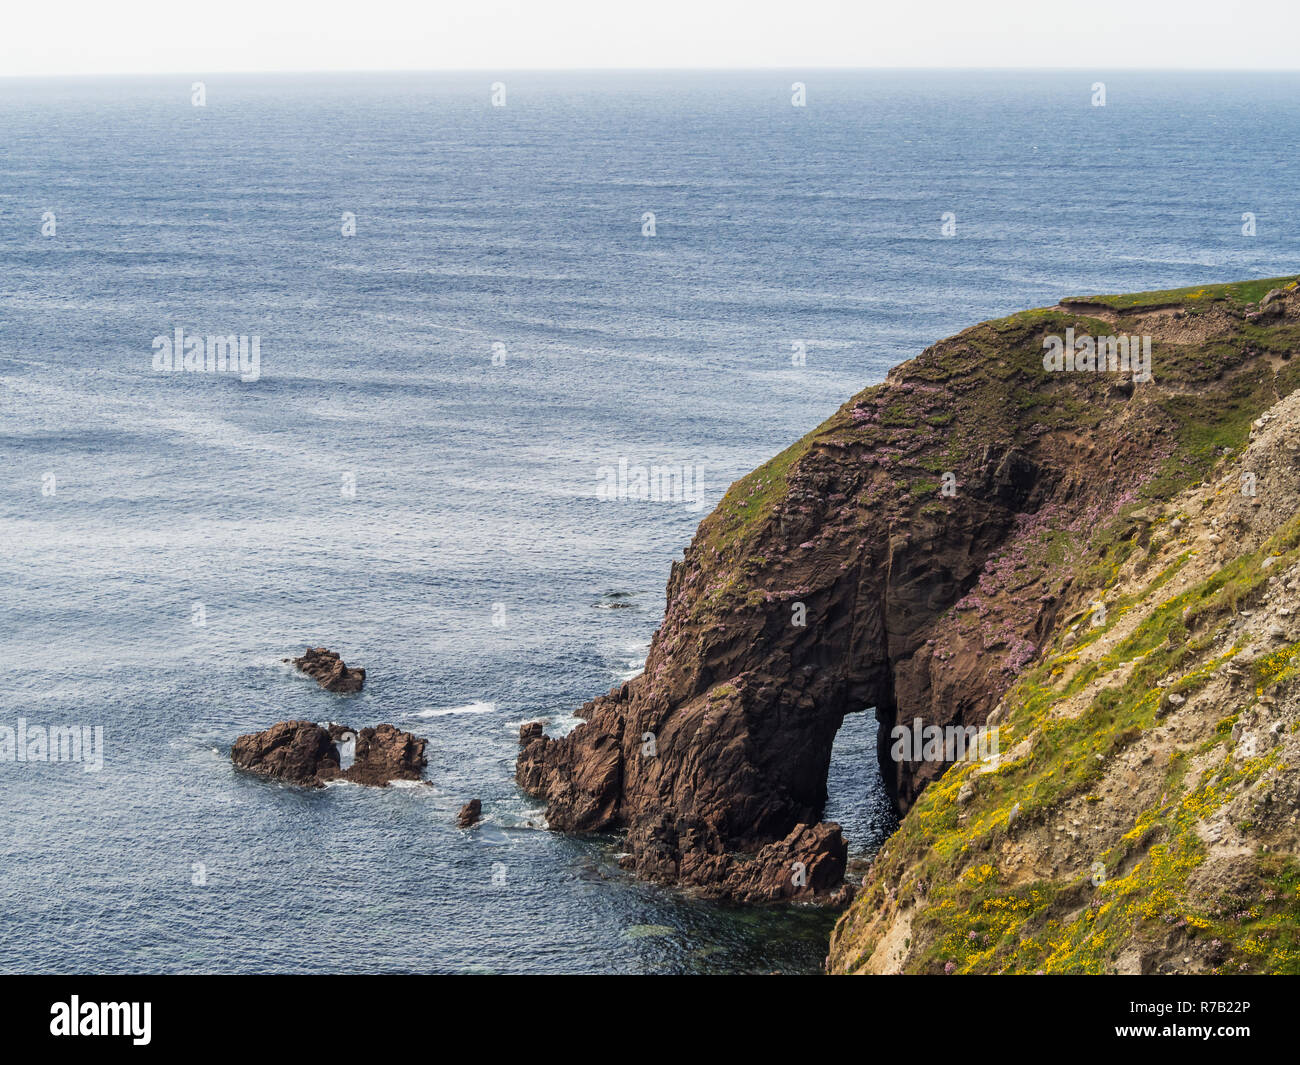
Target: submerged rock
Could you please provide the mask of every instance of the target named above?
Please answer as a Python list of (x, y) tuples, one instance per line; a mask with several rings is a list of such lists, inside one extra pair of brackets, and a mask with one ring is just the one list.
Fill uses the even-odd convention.
[(337, 653), (323, 648), (308, 648), (303, 655), (291, 660), (296, 668), (314, 679), (326, 690), (339, 693), (353, 693), (361, 691), (367, 674), (364, 668), (348, 668)]
[[(385, 723), (355, 732), (346, 726), (332, 723), (327, 727), (306, 721), (284, 721), (264, 731), (239, 736), (231, 748), (231, 760), (237, 767), (301, 786), (319, 787), (331, 780), (341, 779), (368, 786), (383, 786), (394, 780), (419, 781), (426, 764), (425, 749), (427, 741)], [(351, 759), (346, 768), (340, 755), (340, 746)]]

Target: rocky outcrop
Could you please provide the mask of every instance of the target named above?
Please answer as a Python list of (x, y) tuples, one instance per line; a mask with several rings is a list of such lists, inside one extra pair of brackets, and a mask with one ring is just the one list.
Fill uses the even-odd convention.
[(339, 764), (338, 753), (327, 730), (312, 722), (300, 721), (279, 722), (265, 731), (239, 736), (232, 746), (231, 759), (236, 766), (291, 783), (308, 786), (321, 786), (317, 774), (325, 766), (337, 771)]
[[(395, 780), (419, 781), (427, 761), (425, 754), (426, 741), (386, 724), (354, 731), (346, 726), (332, 723), (326, 726), (304, 721), (285, 721), (261, 732), (239, 736), (230, 750), (232, 762), (240, 768), (300, 786), (319, 787), (329, 781), (341, 779), (368, 786), (383, 786)], [(339, 747), (352, 759), (345, 768)]]
[[(852, 897), (852, 889), (844, 884), (847, 848), (838, 825), (832, 823), (798, 824), (786, 838), (767, 844), (751, 859), (739, 859), (729, 854), (724, 856), (722, 865), (713, 877), (705, 877), (706, 870), (686, 870), (686, 880), (726, 883), (728, 896), (736, 901), (750, 903), (818, 899), (833, 905), (845, 905)], [(687, 850), (688, 860), (696, 855), (695, 851)]]
[(482, 801), (476, 798), (471, 800), (462, 807), (458, 814), (457, 821), (458, 827), (465, 828), (471, 827), (481, 819)]
[[(355, 758), (351, 766), (338, 772), (337, 776), (355, 783), (373, 786), (383, 786), (395, 780), (419, 781), (427, 764), (425, 753), (427, 741), (387, 724), (380, 724), (372, 728), (364, 728), (355, 734)], [(340, 733), (351, 733), (344, 726), (330, 725), (330, 733), (336, 743), (340, 741)]]
[(303, 655), (292, 660), (295, 667), (315, 680), (327, 691), (346, 694), (362, 691), (367, 671), (362, 668), (348, 668), (338, 654), (325, 648), (308, 648)]
[[(1052, 634), (1076, 584), (1106, 562), (1106, 533), (1130, 508), (1204, 476), (1218, 457), (1215, 448), (1242, 436), (1250, 420), (1298, 383), (1292, 355), (1300, 313), (1293, 285), (1275, 281), (1128, 297), (1096, 297), (979, 325), (931, 348), (849, 402), (826, 423), (730, 489), (669, 575), (665, 620), (654, 636), (643, 674), (580, 708), (583, 725), (556, 739), (535, 723), (522, 729), (516, 780), (525, 791), (546, 801), (550, 827), (571, 832), (626, 830), (629, 866), (641, 875), (719, 896), (749, 899), (825, 899), (832, 885), (796, 875), (796, 868), (842, 869), (844, 842), (835, 826), (819, 826), (833, 739), (845, 714), (874, 709), (882, 724), (879, 763), (901, 812), (951, 765), (950, 760), (894, 757), (890, 731), (898, 725), (978, 727)], [(1153, 338), (1153, 379), (1117, 370), (1052, 372), (1043, 363), (1048, 337), (1142, 337)], [(1276, 287), (1269, 317), (1248, 321), (1259, 299)]]

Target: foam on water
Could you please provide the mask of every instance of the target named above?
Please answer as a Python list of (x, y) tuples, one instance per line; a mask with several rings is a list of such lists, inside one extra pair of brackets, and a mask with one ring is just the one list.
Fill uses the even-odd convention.
[(487, 701), (475, 701), (465, 705), (435, 709), (428, 709), (416, 712), (414, 716), (420, 718), (433, 718), (466, 714), (479, 714), (495, 712), (497, 708), (496, 703)]

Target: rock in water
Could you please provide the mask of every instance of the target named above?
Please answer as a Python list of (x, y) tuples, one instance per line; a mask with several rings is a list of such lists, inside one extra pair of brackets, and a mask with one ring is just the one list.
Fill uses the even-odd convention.
[[(355, 732), (346, 726), (331, 723), (327, 728), (308, 721), (285, 721), (261, 732), (239, 736), (230, 750), (232, 762), (240, 768), (302, 786), (319, 787), (329, 780), (342, 779), (369, 786), (383, 786), (394, 780), (419, 780), (427, 761), (424, 753), (427, 741), (385, 724)], [(354, 746), (355, 753), (350, 764), (343, 768), (338, 744)]]
[(359, 692), (364, 684), (366, 672), (363, 668), (348, 668), (338, 654), (325, 648), (308, 648), (302, 656), (292, 660), (294, 665), (301, 671), (312, 677), (325, 689), (332, 692), (345, 693)]
[(317, 775), (322, 767), (331, 765), (337, 771), (339, 764), (338, 753), (327, 731), (314, 723), (305, 721), (286, 721), (275, 724), (265, 731), (238, 737), (231, 750), (231, 759), (236, 766), (299, 785), (321, 786)]
[(462, 807), (458, 815), (457, 822), (459, 827), (464, 828), (470, 827), (480, 819), (482, 805), (480, 800), (476, 798), (471, 800)]
[[(729, 878), (728, 895), (740, 902), (794, 901), (815, 898), (819, 901), (831, 902), (829, 897), (842, 890), (847, 860), (847, 847), (838, 824), (831, 822), (797, 825), (785, 839), (768, 844), (749, 862), (738, 862), (733, 858)], [(834, 905), (845, 905), (852, 894), (832, 900)]]
[[(420, 780), (423, 768), (428, 764), (425, 756), (426, 740), (400, 730), (389, 724), (381, 724), (371, 728), (363, 728), (356, 734), (354, 762), (350, 767), (335, 774), (355, 783), (382, 787), (393, 780)], [(342, 727), (331, 724), (331, 732)]]

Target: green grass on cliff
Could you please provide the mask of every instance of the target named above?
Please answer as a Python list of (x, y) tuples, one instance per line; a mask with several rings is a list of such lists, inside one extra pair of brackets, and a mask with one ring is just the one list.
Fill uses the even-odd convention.
[[(1065, 649), (1059, 641), (1009, 692), (999, 738), (1003, 752), (1029, 737), (1031, 749), (993, 773), (974, 778), (974, 765), (959, 765), (925, 790), (877, 859), (865, 890), (839, 924), (831, 958), (837, 972), (859, 971), (878, 944), (866, 929), (892, 884), (900, 898), (913, 900), (909, 971), (920, 973), (1109, 973), (1132, 947), (1161, 947), (1175, 937), (1200, 940), (1218, 972), (1300, 974), (1300, 866), (1292, 857), (1261, 852), (1243, 860), (1248, 894), (1197, 895), (1188, 885), (1207, 855), (1197, 827), (1262, 776), (1279, 768), (1276, 748), (1254, 757), (1234, 757), (1231, 725), (1270, 687), (1299, 680), (1300, 644), (1289, 645), (1254, 662), (1249, 684), (1199, 751), (1221, 751), (1195, 779), (1188, 779), (1185, 753), (1171, 756), (1158, 801), (1139, 813), (1119, 843), (1101, 855), (1075, 854), (1054, 877), (1008, 881), (995, 857), (1018, 823), (1050, 825), (1060, 820), (1065, 799), (1100, 800), (1089, 792), (1104, 766), (1158, 722), (1160, 701), (1171, 692), (1186, 696), (1205, 684), (1235, 653), (1236, 648), (1216, 641), (1227, 632), (1223, 618), (1261, 589), (1264, 558), (1277, 554), (1284, 566), (1300, 558), (1300, 517), (1295, 517), (1258, 550), (1239, 556), (1194, 586), (1161, 602), (1158, 593), (1186, 556), (1153, 579), (1143, 593), (1112, 609), (1106, 625), (1086, 634), (1090, 643), (1129, 609), (1146, 609), (1142, 623), (1114, 649), (1084, 668), (1076, 665), (1081, 644)], [(1060, 717), (1057, 709), (1091, 684), (1114, 673), (1116, 682), (1101, 688), (1077, 717)], [(974, 796), (962, 804), (957, 793), (973, 780)]]
[[(1100, 298), (1089, 302), (1115, 312), (1102, 319), (1083, 305), (1039, 308), (977, 325), (926, 350), (844, 404), (831, 418), (732, 486), (698, 531), (692, 563), (706, 577), (686, 607), (704, 642), (719, 619), (739, 613), (767, 611), (790, 563), (814, 557), (790, 552), (792, 530), (813, 541), (832, 532), (844, 544), (869, 535), (883, 517), (893, 526), (911, 525), (927, 537), (941, 537), (952, 518), (953, 500), (938, 497), (943, 472), (954, 471), (963, 487), (976, 481), (992, 447), (1047, 455), (1048, 466), (1069, 466), (1068, 449), (1085, 449), (1098, 463), (1085, 477), (1113, 488), (1084, 526), (1067, 506), (1045, 508), (1035, 537), (1021, 541), (1010, 561), (1018, 575), (1041, 572), (1044, 601), (1074, 586), (1100, 587), (1113, 579), (1136, 547), (1126, 530), (1130, 511), (1166, 500), (1209, 477), (1219, 461), (1247, 445), (1252, 420), (1300, 383), (1300, 327), (1274, 318), (1247, 321), (1241, 308), (1291, 279), (1274, 279)], [(1185, 334), (1171, 318), (1161, 318), (1165, 339), (1153, 346), (1154, 382), (1137, 386), (1130, 399), (1117, 398), (1113, 374), (1044, 374), (1042, 367), (1044, 335), (1142, 333), (1152, 328), (1139, 317), (1145, 307), (1219, 308), (1203, 321), (1188, 319)], [(1004, 657), (1008, 676), (1016, 667), (1012, 657), (1036, 622), (1038, 600), (1024, 597), (989, 618), (982, 607), (946, 616), (952, 638)], [(820, 493), (811, 487), (809, 460), (816, 462), (817, 482), (844, 485)], [(990, 586), (995, 597), (1005, 593), (998, 576)]]
[[(1145, 331), (1125, 314), (1175, 306), (1190, 314), (1216, 305), (1240, 311), (1272, 289), (1287, 287), (1290, 277), (1122, 295), (1096, 296), (1068, 305), (1026, 311), (980, 324), (937, 344), (895, 370), (890, 381), (862, 391), (825, 422), (731, 487), (703, 528), (704, 545), (723, 558), (744, 556), (788, 493), (792, 473), (819, 442), (833, 441), (869, 453), (900, 453), (892, 473), (897, 492), (889, 500), (916, 514), (941, 515), (923, 488), (924, 478), (945, 470), (972, 471), (986, 445), (1022, 445), (1047, 433), (1106, 433), (1115, 412), (1109, 374), (1043, 374), (1042, 337), (1069, 329), (1098, 336)], [(1147, 398), (1156, 408), (1150, 416), (1165, 421), (1156, 437), (1169, 452), (1141, 494), (1147, 499), (1163, 499), (1204, 478), (1225, 451), (1243, 447), (1253, 418), (1300, 383), (1300, 361), (1289, 357), (1300, 348), (1300, 327), (1242, 319), (1229, 338), (1159, 344), (1154, 360), (1156, 381)], [(1104, 307), (1121, 315), (1114, 323), (1086, 313), (1087, 305)], [(864, 423), (852, 416), (855, 410), (874, 408), (874, 416)], [(1259, 354), (1275, 358), (1272, 366), (1256, 358)]]
[(792, 467), (810, 448), (814, 440), (836, 421), (832, 418), (744, 477), (732, 484), (709, 519), (710, 527), (707, 545), (721, 550), (747, 542), (788, 490), (788, 476)]
[(1247, 281), (1227, 284), (1195, 286), (1185, 288), (1116, 295), (1102, 295), (1073, 298), (1062, 302), (1104, 306), (1116, 310), (1129, 310), (1165, 307), (1183, 307), (1192, 310), (1221, 300), (1238, 307), (1257, 302), (1272, 289), (1283, 289), (1297, 279), (1293, 276)]

